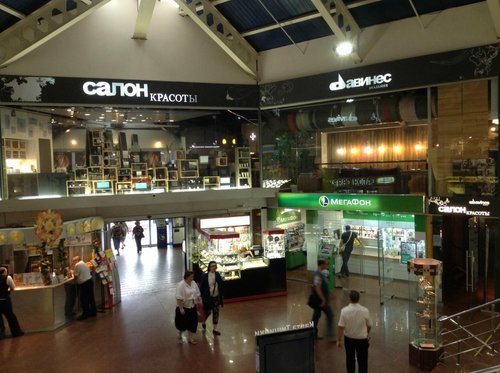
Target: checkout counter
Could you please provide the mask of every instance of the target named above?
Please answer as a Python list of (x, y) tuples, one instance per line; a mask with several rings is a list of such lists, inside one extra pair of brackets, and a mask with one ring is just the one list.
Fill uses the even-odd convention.
[(93, 243), (96, 236), (100, 236), (104, 227), (103, 218), (88, 218), (64, 223), (63, 237), (65, 246), (48, 248), (46, 253), (49, 259), (51, 277), (48, 285), (40, 270), (40, 252), (37, 248), (40, 243), (35, 236), (33, 227), (25, 228), (18, 228), (0, 229), (0, 266), (5, 266), (16, 285), (16, 290), (11, 295), (14, 310), (22, 329), (26, 332), (34, 332), (55, 330), (71, 320), (79, 312), (76, 286), (73, 279), (66, 279), (62, 273), (62, 269), (70, 266), (70, 261), (73, 256), (78, 255), (86, 262), (91, 261), (95, 269), (92, 273), (94, 278), (94, 293), (98, 307), (108, 308), (120, 301), (119, 279), (112, 250), (106, 250), (102, 258), (93, 254), (94, 250)]

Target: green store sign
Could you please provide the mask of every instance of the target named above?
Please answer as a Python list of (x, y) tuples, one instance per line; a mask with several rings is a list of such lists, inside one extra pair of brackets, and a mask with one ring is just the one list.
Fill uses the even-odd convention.
[(302, 221), (301, 220), (301, 216), (299, 211), (289, 211), (282, 213), (278, 213), (276, 217), (276, 223), (279, 225), (288, 224), (298, 222)]
[(281, 208), (300, 208), (320, 210), (341, 211), (361, 211), (384, 212), (417, 213), (424, 213), (424, 196), (408, 195), (373, 195), (351, 194), (330, 194), (308, 193), (278, 193), (278, 206)]

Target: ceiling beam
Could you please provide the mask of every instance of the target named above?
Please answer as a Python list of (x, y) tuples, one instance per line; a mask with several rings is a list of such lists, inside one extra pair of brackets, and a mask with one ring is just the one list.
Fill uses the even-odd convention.
[(139, 0), (138, 12), (135, 25), (134, 33), (132, 38), (135, 39), (146, 40), (154, 9), (157, 0)]
[(487, 0), (488, 7), (490, 12), (495, 29), (497, 39), (500, 39), (500, 0)]
[[(89, 15), (98, 8), (111, 0), (92, 0), (90, 6), (82, 1), (69, 3), (65, 0), (51, 0), (51, 1), (27, 16), (0, 34), (0, 66), (5, 66), (22, 57), (70, 27), (82, 19)], [(73, 5), (73, 8), (67, 9), (68, 5)]]
[[(356, 46), (358, 36), (361, 32), (361, 30), (357, 23), (352, 16), (348, 8), (342, 0), (311, 0), (311, 1), (335, 35), (339, 42), (350, 41)], [(358, 61), (362, 60), (355, 50), (351, 55), (351, 57)], [(332, 15), (332, 9), (336, 10)]]
[[(247, 37), (276, 29), (282, 27), (287, 27), (287, 26), (307, 21), (318, 18), (323, 16), (319, 13), (314, 12), (309, 14), (287, 19), (288, 20), (281, 21), (277, 24), (275, 23), (262, 27), (257, 28), (240, 33), (243, 37)], [(351, 9), (367, 5), (374, 3), (380, 2), (382, 0), (362, 0), (357, 2), (348, 4), (348, 8)], [(335, 13), (335, 9), (331, 9), (330, 12), (331, 14)]]
[(25, 18), (25, 14), (21, 13), (14, 9), (2, 3), (0, 3), (0, 10), (5, 12), (11, 15), (20, 19), (24, 19)]
[(199, 0), (195, 1), (185, 0), (176, 0), (180, 6), (183, 13), (186, 14), (240, 66), (246, 73), (258, 80), (257, 67), (257, 53), (254, 49), (208, 0)]

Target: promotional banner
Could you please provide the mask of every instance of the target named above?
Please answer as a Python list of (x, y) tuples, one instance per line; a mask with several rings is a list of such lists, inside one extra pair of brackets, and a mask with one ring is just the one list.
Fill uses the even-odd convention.
[(20, 103), (27, 104), (31, 103), (85, 105), (118, 105), (168, 107), (239, 108), (254, 109), (258, 107), (258, 90), (256, 85), (238, 85), (174, 82), (148, 81), (87, 78), (52, 77), (10, 76), (0, 76), (0, 103), (5, 104)]
[(467, 80), (495, 77), (500, 74), (500, 44), (495, 44), (461, 50), (431, 55), (354, 68), (266, 84), (260, 86), (261, 96), (261, 109), (270, 108), (300, 103), (313, 102), (385, 92)]

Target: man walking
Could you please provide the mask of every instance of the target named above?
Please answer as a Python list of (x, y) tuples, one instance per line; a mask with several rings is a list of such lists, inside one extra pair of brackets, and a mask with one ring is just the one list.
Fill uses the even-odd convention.
[(368, 373), (368, 357), (369, 335), (372, 325), (372, 321), (367, 308), (359, 304), (360, 292), (353, 290), (349, 292), (350, 303), (347, 307), (342, 308), (338, 324), (337, 345), (340, 349), (342, 346), (342, 336), (344, 340), (346, 355), (346, 363), (347, 373), (355, 373), (356, 367), (356, 358), (357, 358), (359, 369), (359, 373)]
[(318, 270), (314, 273), (313, 282), (313, 291), (315, 291), (321, 301), (320, 305), (313, 310), (312, 320), (316, 334), (316, 339), (323, 339), (318, 334), (318, 325), (321, 314), (321, 312), (324, 312), (327, 318), (327, 332), (326, 337), (332, 340), (333, 336), (333, 313), (330, 304), (330, 298), (327, 279), (328, 273), (328, 260), (322, 258), (318, 260)]

